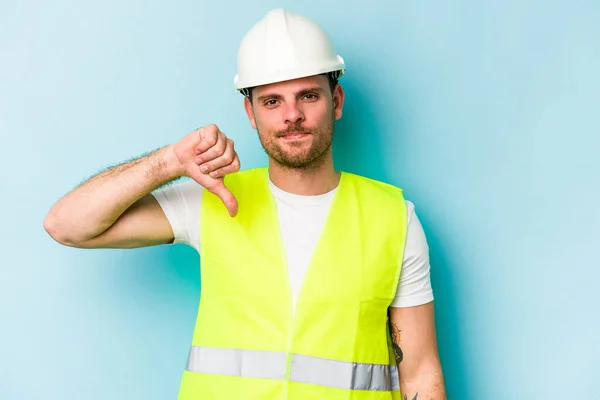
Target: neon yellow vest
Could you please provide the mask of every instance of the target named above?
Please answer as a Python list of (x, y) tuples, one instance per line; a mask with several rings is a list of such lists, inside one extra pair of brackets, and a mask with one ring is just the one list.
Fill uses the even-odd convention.
[(232, 219), (219, 199), (207, 191), (203, 193), (201, 212), (201, 296), (192, 346), (179, 391), (179, 400), (387, 400), (400, 398), (398, 374), (391, 348), (387, 320), (387, 310), (394, 297), (399, 279), (407, 226), (406, 205), (400, 188), (343, 172), (325, 224), (303, 282), (295, 310), (292, 309), (291, 289), (274, 198), (270, 192), (267, 168), (262, 168), (227, 175), (226, 184), (238, 201), (239, 213)]

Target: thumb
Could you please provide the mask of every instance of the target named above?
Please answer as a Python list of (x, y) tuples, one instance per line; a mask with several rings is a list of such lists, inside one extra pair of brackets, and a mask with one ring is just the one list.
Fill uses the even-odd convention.
[(224, 184), (222, 180), (217, 184), (218, 185), (208, 190), (220, 198), (226, 207), (229, 212), (230, 216), (233, 217), (237, 215), (238, 209), (238, 205), (237, 201), (233, 195), (230, 191)]

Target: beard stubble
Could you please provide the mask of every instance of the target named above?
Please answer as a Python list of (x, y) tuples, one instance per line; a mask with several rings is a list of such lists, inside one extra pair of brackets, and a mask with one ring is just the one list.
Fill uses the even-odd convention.
[[(331, 147), (334, 133), (334, 120), (332, 116), (330, 121), (322, 126), (315, 128), (304, 128), (297, 126), (265, 136), (257, 129), (261, 144), (267, 155), (281, 166), (286, 168), (299, 169), (308, 169), (316, 167), (322, 163)], [(298, 143), (290, 142), (282, 146), (280, 139), (281, 137), (292, 132), (300, 132), (310, 134), (312, 139), (310, 146), (307, 147), (302, 141)]]

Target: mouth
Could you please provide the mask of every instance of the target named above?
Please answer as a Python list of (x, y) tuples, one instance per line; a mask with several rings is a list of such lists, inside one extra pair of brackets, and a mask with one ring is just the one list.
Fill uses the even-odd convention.
[(278, 137), (282, 138), (280, 139), (289, 140), (298, 140), (303, 139), (311, 135), (309, 133), (297, 131), (295, 132), (288, 132)]

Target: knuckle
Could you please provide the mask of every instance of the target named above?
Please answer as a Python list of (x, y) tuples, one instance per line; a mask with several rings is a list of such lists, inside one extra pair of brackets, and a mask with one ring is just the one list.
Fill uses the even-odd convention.
[(213, 136), (209, 136), (205, 138), (206, 143), (210, 146), (214, 146), (217, 142), (216, 138)]
[(225, 142), (221, 140), (218, 140), (215, 146), (218, 151), (222, 154), (227, 150), (227, 147)]

